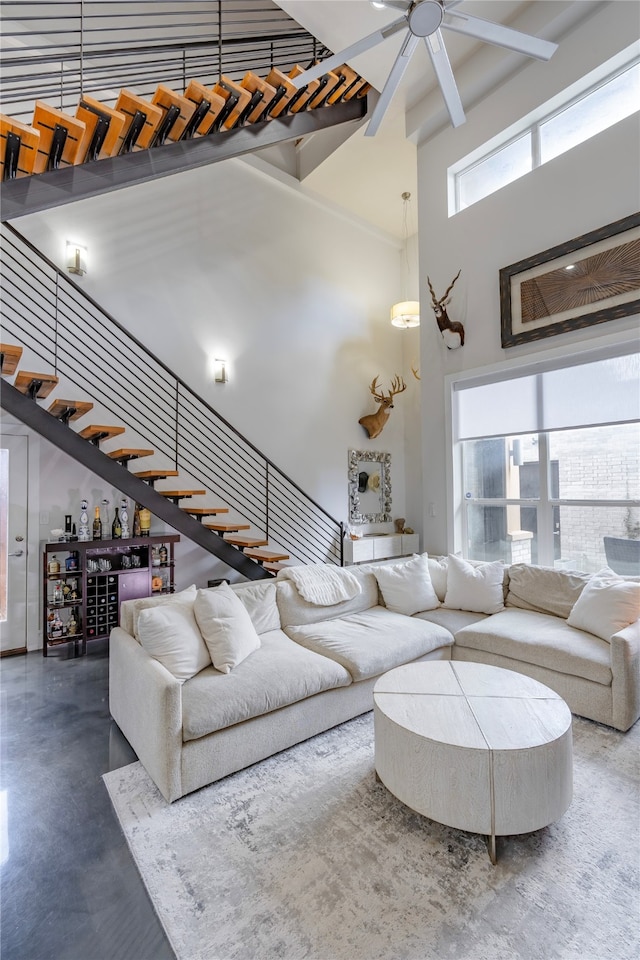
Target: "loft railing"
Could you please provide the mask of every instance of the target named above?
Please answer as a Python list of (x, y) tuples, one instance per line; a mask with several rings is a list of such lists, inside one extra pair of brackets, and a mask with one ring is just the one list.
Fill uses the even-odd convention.
[(40, 98), (65, 111), (74, 113), (79, 99), (86, 94), (113, 106), (121, 87), (128, 87), (142, 97), (150, 97), (160, 82), (181, 89), (193, 78), (210, 87), (224, 74), (239, 82), (249, 69), (262, 77), (274, 66), (286, 73), (296, 64), (307, 65), (330, 54), (326, 48), (270, 0), (193, 0), (176, 4), (174, 0), (116, 0), (107, 4), (90, 0), (63, 2), (56, 0), (0, 0), (2, 79), (0, 112), (30, 124), (35, 100)]
[(1, 225), (1, 258), (2, 341), (22, 345), (43, 362), (42, 372), (52, 372), (81, 391), (80, 398), (94, 401), (154, 449), (159, 458), (166, 458), (165, 468), (183, 471), (279, 547), (304, 563), (328, 562), (343, 565), (343, 524), (336, 520), (122, 326), (9, 224)]

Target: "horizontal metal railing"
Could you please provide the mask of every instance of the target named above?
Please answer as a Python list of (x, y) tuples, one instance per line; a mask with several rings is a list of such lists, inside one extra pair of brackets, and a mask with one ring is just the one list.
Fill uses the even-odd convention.
[(2, 224), (0, 264), (1, 273), (2, 341), (21, 344), (45, 364), (41, 372), (52, 372), (81, 391), (81, 398), (94, 401), (154, 450), (167, 468), (183, 471), (261, 533), (274, 545), (305, 563), (326, 562), (342, 565), (343, 524), (334, 518), (143, 345), (9, 224)]
[(192, 78), (210, 87), (223, 74), (239, 81), (249, 69), (263, 77), (273, 65), (286, 73), (297, 63), (304, 66), (327, 55), (330, 51), (270, 0), (193, 0), (177, 4), (171, 0), (122, 0), (108, 3), (86, 0), (25, 2), (21, 0), (0, 0), (0, 55), (2, 66), (1, 112), (29, 124), (35, 99), (41, 99), (73, 114), (82, 95), (90, 95), (112, 106), (123, 86), (144, 97), (151, 96), (160, 82), (182, 90)]

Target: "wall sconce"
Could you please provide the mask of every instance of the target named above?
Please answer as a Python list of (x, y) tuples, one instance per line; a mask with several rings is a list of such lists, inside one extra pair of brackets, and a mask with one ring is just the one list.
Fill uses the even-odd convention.
[(217, 383), (224, 383), (228, 382), (227, 360), (216, 358), (214, 361), (214, 381)]
[[(419, 302), (404, 300), (393, 305), (390, 312), (390, 319), (393, 326), (405, 329), (420, 326)], [(408, 250), (408, 226), (407, 222), (408, 208), (408, 202), (411, 196), (410, 192), (403, 192), (401, 196), (403, 201), (403, 236), (402, 259), (403, 284), (405, 296), (409, 273)]]
[(76, 274), (81, 276), (85, 274), (87, 270), (87, 247), (71, 241), (66, 241), (66, 256), (65, 260), (67, 269), (71, 273)]

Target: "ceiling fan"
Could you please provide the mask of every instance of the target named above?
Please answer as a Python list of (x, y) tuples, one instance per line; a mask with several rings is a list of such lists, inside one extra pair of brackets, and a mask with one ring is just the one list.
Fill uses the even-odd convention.
[(365, 135), (374, 136), (395, 93), (419, 41), (423, 39), (434, 69), (453, 126), (457, 127), (466, 121), (464, 111), (440, 28), (446, 29), (541, 60), (549, 60), (557, 48), (556, 44), (456, 10), (463, 0), (381, 0), (373, 6), (402, 10), (402, 16), (300, 74), (292, 82), (298, 88), (383, 42), (400, 31), (406, 30), (406, 35), (369, 122)]

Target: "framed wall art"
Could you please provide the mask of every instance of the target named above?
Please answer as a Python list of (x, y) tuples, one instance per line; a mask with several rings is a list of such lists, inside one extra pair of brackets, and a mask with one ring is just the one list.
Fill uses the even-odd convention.
[(501, 341), (503, 349), (611, 320), (640, 313), (640, 213), (636, 213), (596, 230), (511, 265), (500, 270)]

